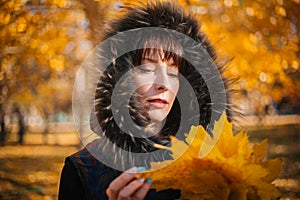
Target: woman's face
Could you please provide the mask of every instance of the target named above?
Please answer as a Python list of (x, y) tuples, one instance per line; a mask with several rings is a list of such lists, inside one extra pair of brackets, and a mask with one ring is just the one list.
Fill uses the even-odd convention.
[(151, 122), (162, 122), (167, 116), (171, 109), (177, 94), (179, 87), (179, 81), (178, 77), (179, 69), (171, 56), (169, 59), (164, 59), (164, 55), (163, 51), (155, 50), (157, 51), (151, 51), (143, 56), (141, 63), (141, 65), (135, 67), (134, 72), (134, 83), (136, 87), (137, 100), (143, 107), (142, 114), (150, 118)]

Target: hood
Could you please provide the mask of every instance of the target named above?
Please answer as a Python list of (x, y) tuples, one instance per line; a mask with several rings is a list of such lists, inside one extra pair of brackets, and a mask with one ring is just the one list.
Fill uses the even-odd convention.
[[(110, 142), (123, 149), (131, 152), (147, 152), (156, 151), (152, 144), (157, 143), (168, 145), (170, 135), (175, 135), (180, 138), (184, 138), (185, 133), (187, 133), (192, 125), (202, 125), (210, 134), (213, 127), (213, 122), (218, 119), (224, 111), (230, 116), (229, 98), (230, 94), (228, 87), (229, 82), (222, 76), (223, 68), (215, 62), (216, 58), (215, 52), (204, 33), (201, 32), (199, 22), (191, 15), (186, 14), (182, 8), (176, 4), (171, 2), (154, 2), (143, 5), (124, 7), (124, 15), (113, 21), (109, 21), (103, 34), (103, 41), (110, 41), (105, 47), (98, 47), (99, 57), (110, 57), (103, 62), (108, 62), (108, 66), (103, 72), (99, 80), (95, 94), (95, 98), (94, 111), (91, 118), (91, 127), (93, 131), (107, 139), (107, 145)], [(181, 80), (178, 95), (161, 131), (160, 134), (150, 137), (139, 137), (138, 132), (152, 131), (139, 128), (147, 126), (147, 121), (138, 111), (140, 106), (131, 98), (134, 94), (126, 92), (130, 85), (130, 77), (123, 77), (134, 66), (133, 61), (137, 51), (122, 51), (130, 46), (134, 46), (138, 47), (138, 43), (152, 34), (156, 34), (155, 29), (158, 29), (157, 35), (163, 29), (163, 34), (171, 34), (173, 38), (183, 46), (183, 56), (182, 67), (180, 67)], [(119, 33), (128, 32), (137, 31), (136, 33), (125, 36)], [(126, 115), (129, 113), (131, 120), (127, 120)], [(132, 120), (138, 126), (128, 123)], [(120, 35), (117, 39), (113, 37)], [(130, 36), (131, 43), (128, 42)], [(114, 103), (112, 99), (117, 99)], [(191, 95), (190, 88), (193, 91)], [(147, 31), (139, 31), (143, 29)]]

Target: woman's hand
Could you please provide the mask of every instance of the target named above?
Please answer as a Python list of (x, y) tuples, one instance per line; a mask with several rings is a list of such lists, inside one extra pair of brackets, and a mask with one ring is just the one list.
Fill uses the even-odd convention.
[(134, 167), (129, 170), (124, 172), (118, 177), (111, 182), (106, 192), (110, 200), (140, 200), (144, 199), (146, 195), (150, 188), (151, 183), (151, 179), (144, 180), (146, 179), (142, 178), (136, 178), (136, 173), (144, 171), (146, 169), (143, 167)]

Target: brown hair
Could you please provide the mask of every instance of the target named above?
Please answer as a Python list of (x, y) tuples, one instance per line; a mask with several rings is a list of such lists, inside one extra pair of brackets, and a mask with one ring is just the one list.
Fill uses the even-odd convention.
[(146, 55), (155, 54), (157, 53), (160, 54), (162, 60), (168, 60), (173, 57), (174, 64), (180, 68), (181, 64), (182, 64), (183, 48), (181, 44), (167, 31), (165, 32), (160, 30), (160, 31), (155, 32), (150, 34), (152, 35), (147, 35), (143, 37), (142, 41), (141, 41), (143, 45), (143, 49), (138, 49), (133, 59), (133, 62), (134, 66), (140, 65), (142, 60)]

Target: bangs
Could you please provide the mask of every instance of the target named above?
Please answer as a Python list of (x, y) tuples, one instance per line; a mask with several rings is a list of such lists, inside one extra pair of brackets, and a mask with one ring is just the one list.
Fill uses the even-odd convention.
[(142, 41), (143, 45), (143, 49), (139, 49), (136, 53), (137, 53), (135, 61), (135, 65), (140, 65), (142, 60), (146, 56), (155, 54), (159, 55), (162, 60), (168, 60), (173, 59), (175, 65), (176, 65), (180, 68), (182, 61), (183, 49), (180, 43), (174, 39), (171, 35), (168, 35), (161, 33), (152, 34), (148, 38), (146, 38)]

